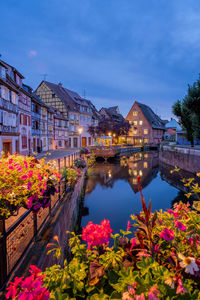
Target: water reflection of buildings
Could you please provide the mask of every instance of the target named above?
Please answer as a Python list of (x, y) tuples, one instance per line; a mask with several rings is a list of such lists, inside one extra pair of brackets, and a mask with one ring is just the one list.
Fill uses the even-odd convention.
[(108, 187), (113, 187), (114, 182), (119, 179), (128, 181), (134, 193), (138, 193), (137, 182), (137, 176), (139, 175), (141, 178), (141, 182), (143, 187), (147, 186), (157, 175), (158, 171), (158, 152), (151, 152), (145, 153), (139, 152), (141, 153), (136, 153), (128, 157), (126, 156), (120, 158), (120, 163), (110, 164), (106, 163), (98, 163), (93, 167), (92, 174), (89, 176), (86, 188), (86, 195), (93, 191), (97, 184)]
[(138, 193), (137, 179), (138, 174), (140, 177), (141, 183), (143, 188), (149, 184), (157, 175), (159, 169), (158, 166), (159, 166), (158, 159), (158, 152), (151, 152), (145, 153), (139, 152), (141, 153), (136, 153), (131, 156), (127, 158), (122, 157), (121, 165), (126, 167), (127, 165), (128, 169), (128, 181), (134, 193)]

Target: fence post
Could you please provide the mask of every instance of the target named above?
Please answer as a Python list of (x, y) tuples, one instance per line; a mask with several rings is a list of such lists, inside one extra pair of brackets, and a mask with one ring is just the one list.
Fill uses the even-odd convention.
[(60, 172), (60, 159), (58, 159), (58, 169)]
[(51, 218), (52, 215), (51, 213), (52, 211), (51, 207), (52, 209), (51, 204), (51, 196), (49, 196), (50, 200), (49, 209), (49, 215)]
[(35, 213), (33, 213), (33, 217), (34, 225), (33, 223), (34, 227), (34, 238), (36, 238), (37, 234), (37, 214)]
[(66, 157), (64, 157), (64, 166), (66, 169)]
[(5, 221), (5, 219), (0, 219), (0, 289), (1, 289), (3, 285), (6, 280), (7, 274), (7, 253), (6, 238)]

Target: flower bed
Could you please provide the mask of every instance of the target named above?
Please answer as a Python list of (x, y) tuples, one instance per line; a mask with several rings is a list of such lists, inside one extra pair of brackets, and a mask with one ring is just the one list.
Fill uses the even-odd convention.
[[(82, 235), (66, 232), (71, 236), (69, 242), (72, 258), (68, 263), (63, 256), (57, 236), (54, 237), (54, 243), (47, 245), (49, 252), (53, 252), (58, 259), (63, 258), (63, 265), (55, 265), (46, 269), (42, 276), (41, 284), (38, 284), (40, 288), (44, 288), (46, 298), (33, 298), (37, 299), (79, 299), (121, 299), (125, 300), (138, 299), (200, 299), (200, 284), (199, 280), (200, 274), (200, 207), (199, 202), (195, 202), (192, 209), (189, 204), (178, 203), (174, 205), (174, 209), (151, 213), (151, 202), (146, 206), (143, 196), (139, 176), (138, 179), (138, 186), (141, 196), (143, 211), (139, 214), (132, 215), (125, 231), (121, 230), (119, 234), (113, 234), (109, 221), (104, 219), (100, 224), (89, 223), (83, 230)], [(26, 291), (28, 296), (35, 291), (36, 287), (33, 281), (33, 289), (31, 286), (27, 289), (26, 285), (11, 283), (8, 289), (7, 299), (19, 299), (20, 293)], [(109, 243), (112, 238), (114, 245), (109, 247)], [(15, 296), (12, 295), (13, 284)], [(198, 191), (198, 185), (194, 192)]]
[(17, 212), (20, 207), (24, 207), (32, 210), (37, 213), (41, 207), (47, 207), (49, 204), (49, 199), (50, 195), (56, 191), (55, 186), (59, 181), (61, 176), (57, 171), (53, 162), (46, 163), (44, 159), (39, 160), (34, 157), (26, 157), (18, 155), (11, 155), (7, 157), (3, 156), (0, 160), (0, 218), (7, 218), (11, 215)]

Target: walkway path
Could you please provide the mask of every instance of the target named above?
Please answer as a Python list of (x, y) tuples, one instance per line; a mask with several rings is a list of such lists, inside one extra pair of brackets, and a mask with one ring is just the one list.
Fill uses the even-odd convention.
[(46, 156), (47, 158), (47, 160), (52, 160), (64, 157), (65, 156), (67, 156), (78, 152), (79, 150), (79, 148), (75, 148), (71, 149), (66, 149), (56, 150), (52, 150), (44, 152), (37, 154), (37, 158), (40, 159)]

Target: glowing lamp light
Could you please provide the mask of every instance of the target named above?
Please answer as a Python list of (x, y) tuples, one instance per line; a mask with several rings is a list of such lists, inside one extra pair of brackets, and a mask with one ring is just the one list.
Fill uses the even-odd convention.
[(83, 131), (83, 128), (81, 127), (80, 128), (79, 126), (78, 131), (80, 135)]
[(111, 132), (110, 133), (109, 131), (108, 136), (111, 137)]

